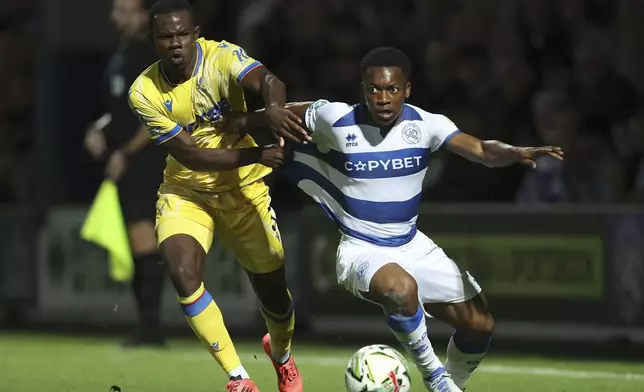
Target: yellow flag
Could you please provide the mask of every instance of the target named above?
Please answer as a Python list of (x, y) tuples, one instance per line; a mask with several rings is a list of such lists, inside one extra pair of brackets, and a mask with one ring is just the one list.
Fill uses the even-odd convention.
[(106, 179), (101, 185), (91, 207), (81, 230), (81, 238), (94, 243), (106, 249), (109, 256), (109, 271), (111, 278), (116, 281), (125, 282), (132, 279), (133, 271), (133, 260), (130, 247), (128, 234), (122, 212), (117, 189), (115, 183)]

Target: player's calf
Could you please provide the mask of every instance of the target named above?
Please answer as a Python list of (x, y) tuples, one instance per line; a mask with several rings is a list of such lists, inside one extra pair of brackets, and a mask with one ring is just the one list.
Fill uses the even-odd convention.
[[(384, 308), (387, 319), (388, 326), (409, 354), (416, 365), (423, 375), (427, 385), (436, 384), (445, 378), (446, 373), (441, 362), (435, 354), (427, 333), (424, 313), (419, 304), (417, 285), (415, 279), (397, 264), (391, 263), (380, 268), (373, 276), (369, 285), (369, 292), (362, 293), (363, 297), (380, 305)], [(444, 389), (449, 392), (455, 389)]]
[(494, 326), (494, 319), (490, 316), (480, 321), (472, 323), (460, 329), (456, 329), (449, 342), (447, 352), (447, 356), (446, 369), (451, 373), (454, 380), (459, 387), (463, 388), (466, 383), (482, 361), (487, 352), (490, 342)]
[(448, 344), (446, 368), (458, 386), (463, 388), (486, 354), (491, 340), (495, 324), (494, 319), (488, 310), (485, 298), (482, 294), (462, 303), (445, 305), (443, 314), (430, 312), (452, 325), (456, 329)]
[(278, 379), (278, 391), (283, 392), (301, 392), (303, 388), (303, 379), (290, 352), (291, 342), (294, 330), (295, 320), (292, 298), (287, 288), (285, 271), (283, 263), (277, 270), (266, 273), (247, 273), (256, 293), (260, 299), (260, 310), (265, 320), (269, 333), (263, 338), (262, 345), (265, 352), (272, 360)]
[(274, 360), (279, 364), (283, 364), (287, 362), (290, 356), (290, 350), (292, 337), (294, 332), (295, 322), (294, 308), (291, 296), (287, 288), (284, 265), (274, 271), (266, 273), (248, 273), (252, 285), (256, 293), (260, 300), (260, 311), (266, 323), (268, 331), (271, 337), (270, 342), (271, 353)]
[[(160, 245), (160, 251), (169, 268), (171, 277), (178, 294), (178, 300), (187, 321), (201, 342), (205, 344), (210, 353), (232, 380), (248, 379), (249, 375), (243, 367), (225, 325), (221, 311), (202, 282), (202, 267), (205, 256), (205, 252), (200, 244), (192, 237), (188, 235), (175, 235), (164, 240)], [(245, 383), (231, 383), (236, 387)], [(235, 391), (240, 389), (230, 389)]]

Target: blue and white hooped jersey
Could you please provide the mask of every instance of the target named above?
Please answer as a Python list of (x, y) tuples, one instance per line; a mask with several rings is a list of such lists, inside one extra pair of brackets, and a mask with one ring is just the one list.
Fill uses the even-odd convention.
[(284, 167), (284, 173), (304, 191), (322, 206), (344, 234), (382, 246), (398, 246), (408, 243), (415, 235), (423, 181), (428, 165), (429, 155), (437, 150), (459, 130), (446, 116), (426, 112), (414, 106), (405, 104), (401, 117), (396, 125), (383, 137), (378, 127), (367, 124), (368, 109), (363, 105), (352, 106), (343, 103), (318, 100), (306, 110), (305, 119), (307, 127), (312, 133), (313, 143), (295, 146), (294, 162)]

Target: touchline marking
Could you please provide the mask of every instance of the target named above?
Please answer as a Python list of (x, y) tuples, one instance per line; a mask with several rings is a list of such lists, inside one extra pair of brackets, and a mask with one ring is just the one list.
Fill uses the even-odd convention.
[[(556, 369), (557, 368), (527, 367), (522, 367), (502, 365), (481, 365), (476, 372), (499, 374), (513, 374), (524, 375), (547, 376), (583, 379), (608, 379), (628, 381), (644, 381), (644, 374), (623, 373), (592, 371)], [(320, 357), (308, 356), (295, 356), (296, 363), (318, 366), (346, 366), (348, 362), (348, 357), (347, 359), (335, 356)], [(244, 360), (255, 359), (251, 356)]]
[(477, 370), (485, 373), (512, 374), (550, 376), (585, 379), (614, 379), (628, 381), (644, 381), (644, 374), (602, 372), (558, 369), (552, 368), (538, 368), (519, 367), (499, 365), (483, 365)]
[[(501, 365), (486, 365), (484, 364), (475, 371), (481, 373), (526, 375), (559, 377), (579, 379), (602, 379), (628, 381), (644, 381), (644, 374), (624, 373), (608, 372), (585, 370), (570, 370), (553, 368), (537, 367), (528, 367)], [(296, 363), (305, 365), (335, 367), (346, 366), (349, 360), (348, 357), (328, 356), (294, 355)], [(268, 362), (268, 358), (263, 353), (255, 355), (246, 353), (239, 356), (245, 363), (249, 363), (257, 361)], [(173, 357), (185, 360), (202, 360), (206, 354), (205, 351), (203, 355), (198, 355), (194, 353), (179, 355)]]

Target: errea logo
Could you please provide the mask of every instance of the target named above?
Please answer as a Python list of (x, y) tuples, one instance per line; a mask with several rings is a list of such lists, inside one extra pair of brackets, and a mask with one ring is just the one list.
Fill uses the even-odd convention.
[(352, 133), (349, 133), (345, 138), (347, 142), (345, 146), (348, 147), (354, 147), (358, 146), (357, 138), (356, 134)]

